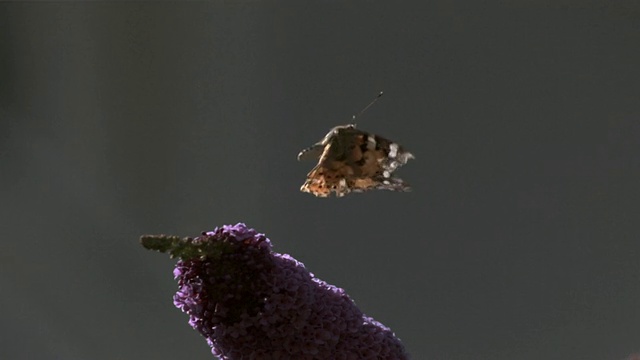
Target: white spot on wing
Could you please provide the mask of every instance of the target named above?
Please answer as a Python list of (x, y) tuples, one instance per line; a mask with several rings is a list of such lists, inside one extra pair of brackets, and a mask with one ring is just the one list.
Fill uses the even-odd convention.
[(387, 155), (391, 158), (395, 158), (397, 156), (398, 150), (398, 145), (394, 143), (391, 143), (390, 146), (389, 155)]
[(368, 136), (367, 137), (367, 143), (368, 141), (367, 148), (369, 150), (375, 150), (376, 146), (376, 141), (374, 136), (370, 135)]

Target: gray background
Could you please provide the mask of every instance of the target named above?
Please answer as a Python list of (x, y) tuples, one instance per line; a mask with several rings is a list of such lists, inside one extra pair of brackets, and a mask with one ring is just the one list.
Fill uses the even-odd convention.
[[(352, 1), (278, 3), (244, 2), (127, 4), (37, 3), (0, 5), (0, 183), (1, 187), (0, 300), (0, 359), (211, 359), (206, 342), (187, 325), (187, 316), (172, 306), (174, 260), (141, 249), (137, 238), (144, 233), (195, 235), (218, 225), (242, 221), (268, 235), (279, 252), (292, 254), (322, 279), (346, 289), (362, 310), (393, 329), (416, 359), (570, 359), (619, 360), (640, 349), (640, 190), (640, 7), (629, 2), (581, 1), (419, 1), (411, 2)], [(297, 191), (313, 164), (296, 162), (297, 152), (321, 138), (330, 127), (345, 123), (381, 89), (386, 94), (360, 121), (359, 127), (400, 142), (417, 156), (398, 173), (415, 187), (412, 193), (371, 192), (338, 199), (319, 199)]]

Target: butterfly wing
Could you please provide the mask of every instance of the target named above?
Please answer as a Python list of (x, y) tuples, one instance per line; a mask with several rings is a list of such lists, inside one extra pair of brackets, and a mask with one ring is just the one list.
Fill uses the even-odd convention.
[(374, 189), (381, 189), (395, 191), (410, 191), (410, 187), (400, 179), (392, 175), (395, 170), (414, 156), (399, 145), (387, 139), (358, 130), (352, 125), (333, 128), (321, 143), (324, 147), (318, 163), (307, 176), (307, 181), (301, 186), (301, 191), (310, 193), (318, 197), (327, 197), (334, 191), (337, 197), (341, 197), (352, 191), (359, 192)]

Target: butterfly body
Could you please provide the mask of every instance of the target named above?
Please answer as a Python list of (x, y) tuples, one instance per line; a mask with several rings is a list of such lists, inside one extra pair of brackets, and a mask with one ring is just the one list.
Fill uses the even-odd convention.
[(393, 176), (393, 172), (398, 168), (414, 157), (401, 146), (385, 138), (356, 129), (355, 123), (333, 127), (322, 140), (298, 154), (298, 160), (318, 160), (317, 165), (308, 173), (306, 181), (301, 187), (301, 191), (310, 193), (318, 197), (327, 197), (333, 192), (337, 197), (341, 197), (351, 192), (361, 192), (374, 189), (379, 189), (395, 191), (410, 191), (410, 187), (402, 179)]

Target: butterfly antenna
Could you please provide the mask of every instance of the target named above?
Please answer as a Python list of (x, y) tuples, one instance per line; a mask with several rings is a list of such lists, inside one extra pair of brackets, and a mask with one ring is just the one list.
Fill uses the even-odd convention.
[(372, 101), (359, 112), (352, 117), (353, 124), (355, 125), (355, 119), (360, 116), (374, 104), (383, 94), (382, 90)]

